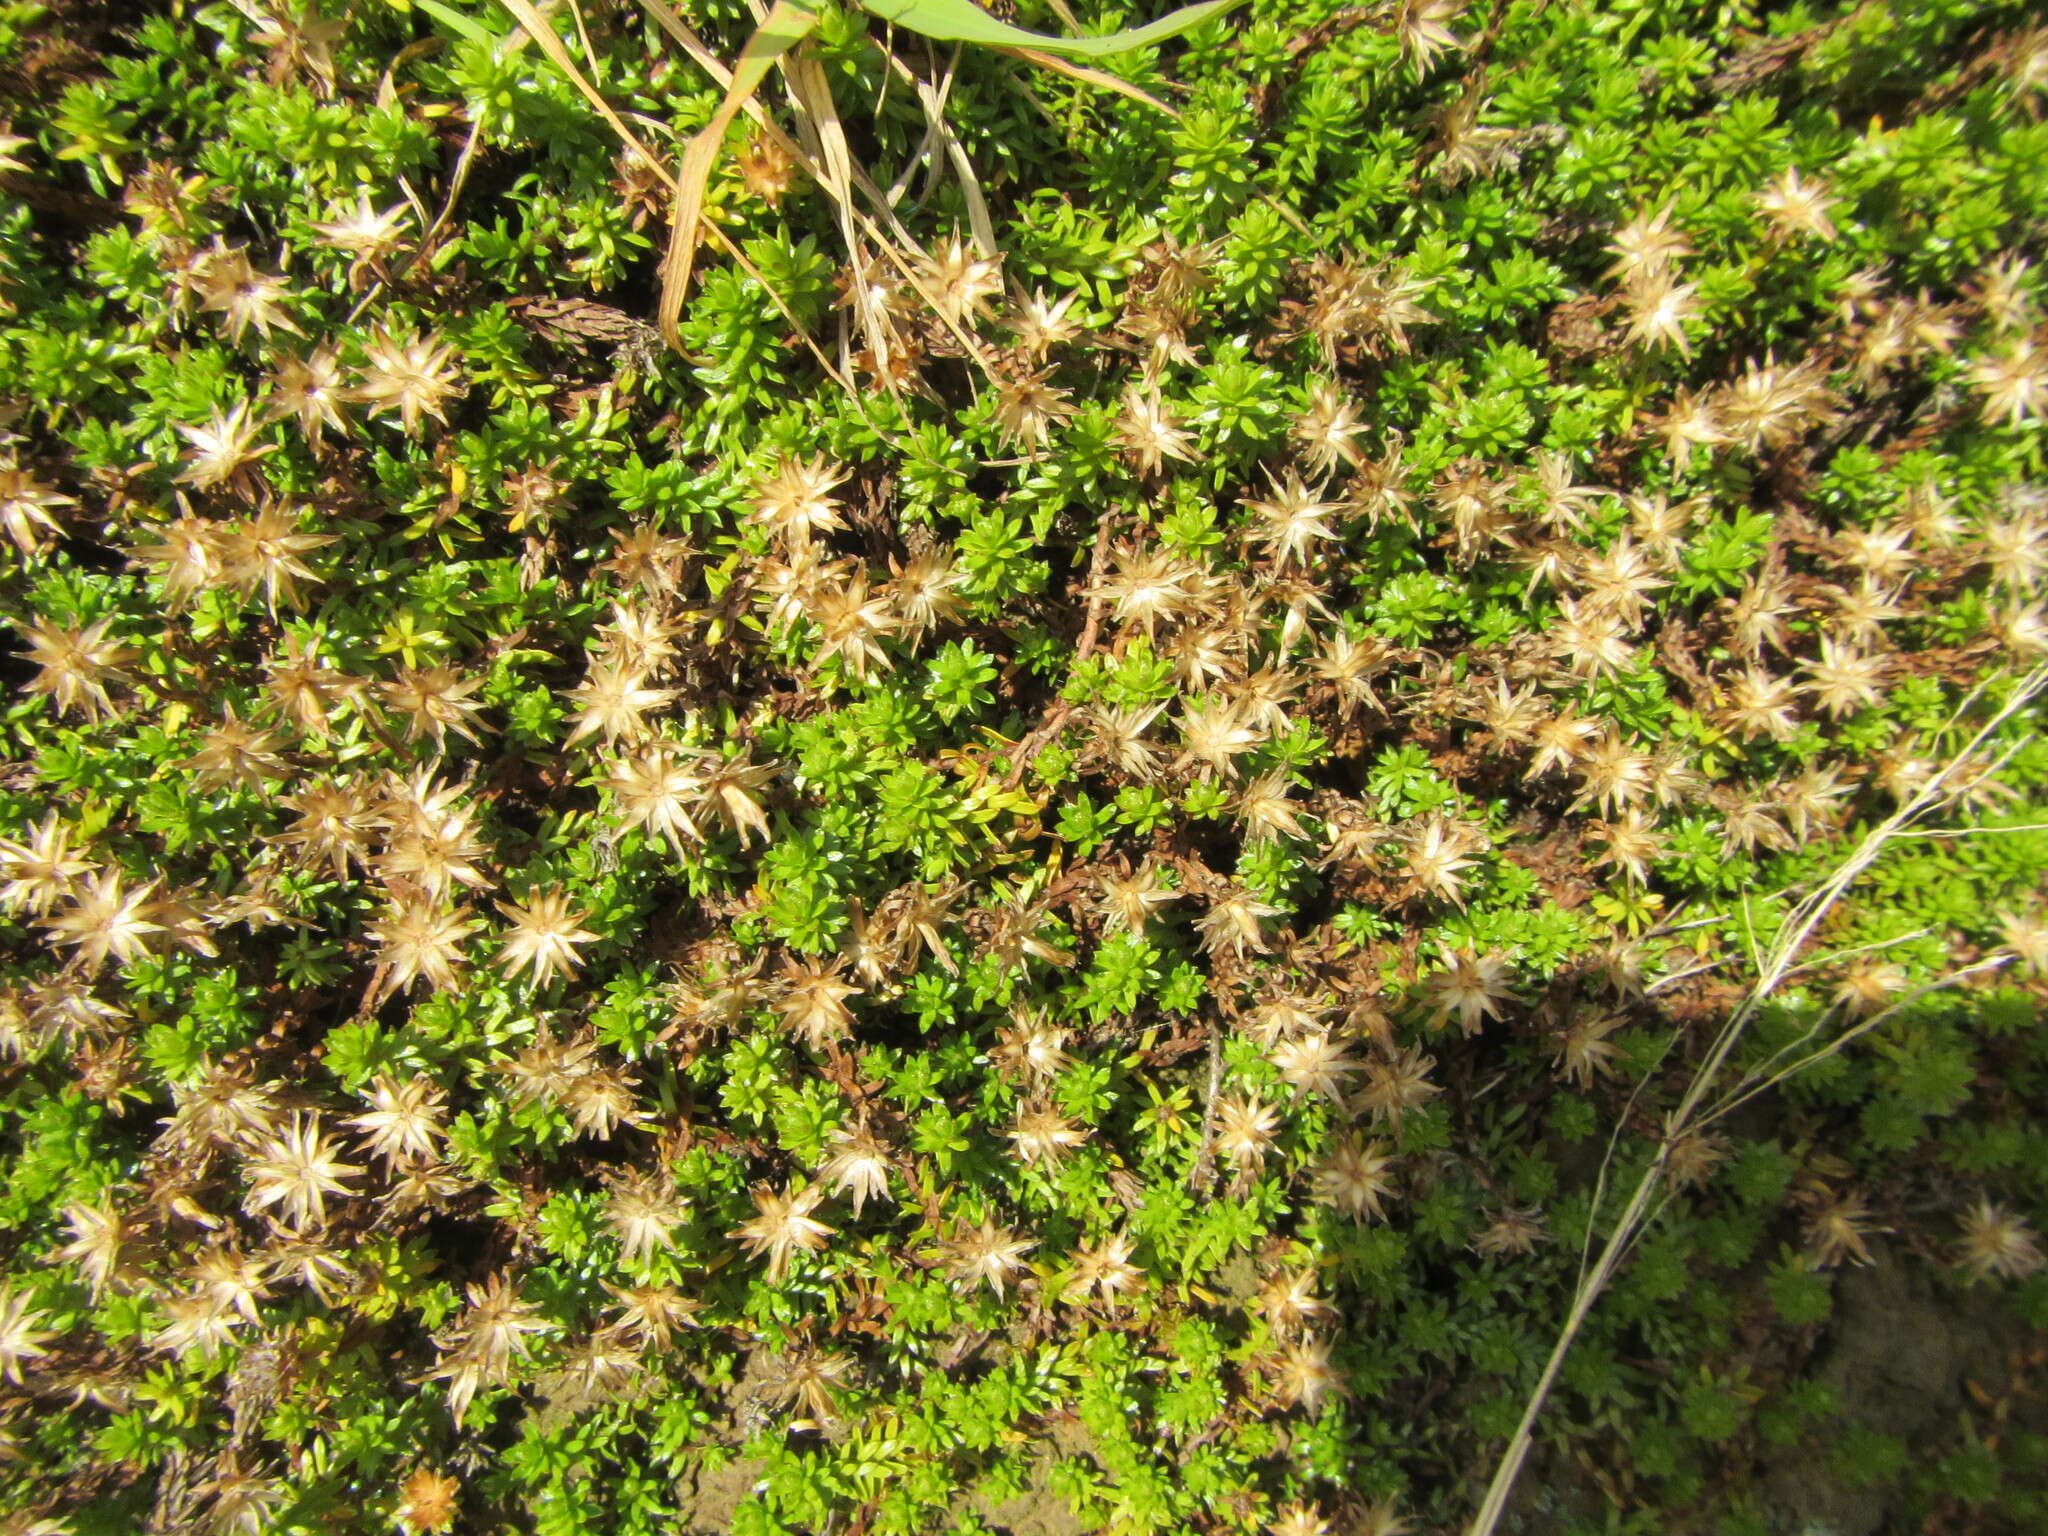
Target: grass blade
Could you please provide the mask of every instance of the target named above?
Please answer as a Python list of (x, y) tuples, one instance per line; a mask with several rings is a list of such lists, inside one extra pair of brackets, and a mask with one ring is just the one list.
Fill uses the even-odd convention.
[(1036, 47), (1014, 46), (998, 46), (995, 51), (1006, 53), (1093, 87), (1114, 91), (1172, 117), (1179, 117), (1173, 109), (1137, 86), (1110, 72), (1096, 69), (1044, 51)]
[(663, 261), (657, 320), (662, 333), (672, 346), (681, 347), (677, 326), (694, 262), (705, 191), (729, 128), (757, 90), (775, 61), (802, 42), (817, 27), (817, 14), (786, 0), (778, 0), (749, 40), (735, 66), (725, 95), (711, 121), (687, 143), (679, 164), (669, 246)]
[(435, 0), (414, 0), (415, 6), (456, 34), (471, 41), (494, 47), (501, 39), (491, 33), (473, 18), (466, 16)]
[[(822, 66), (813, 54), (806, 52), (793, 54), (785, 61), (785, 76), (802, 122), (817, 143), (820, 166), (824, 173), (823, 186), (834, 206), (843, 237), (856, 271), (860, 264), (852, 153)], [(891, 353), (891, 339), (882, 318), (863, 303), (856, 308), (870, 349), (877, 359), (886, 359)]]
[(987, 46), (1027, 48), (1059, 56), (1101, 58), (1132, 51), (1171, 39), (1241, 4), (1243, 0), (1200, 0), (1152, 23), (1101, 37), (1062, 38), (1041, 34), (997, 20), (970, 0), (862, 0), (863, 8), (878, 17), (939, 41), (976, 43)]
[(499, 0), (501, 4), (558, 68), (565, 74), (624, 143), (655, 165), (661, 161), (619, 116), (578, 65), (552, 27), (537, 11), (530, 0)]

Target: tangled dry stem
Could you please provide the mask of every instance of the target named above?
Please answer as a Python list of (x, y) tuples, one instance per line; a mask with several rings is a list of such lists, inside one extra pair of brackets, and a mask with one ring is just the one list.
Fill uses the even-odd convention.
[[(1759, 957), (1757, 977), (1728, 1018), (1679, 1103), (1667, 1116), (1655, 1151), (1590, 1269), (1583, 1264), (1569, 1307), (1542, 1372), (1499, 1459), (1485, 1497), (1468, 1530), (1468, 1536), (1494, 1536), (1532, 1444), (1534, 1427), (1579, 1330), (1639, 1238), (1663, 1208), (1658, 1196), (1673, 1147), (1688, 1134), (1834, 1054), (1914, 1002), (2003, 964), (2007, 957), (1995, 956), (1957, 969), (1920, 988), (1792, 1064), (1772, 1071), (1777, 1055), (1703, 1110), (1729, 1059), (1762, 1006), (1797, 967), (1798, 957), (1826, 915), (1895, 840), (1914, 834), (1914, 824), (1956, 802), (1960, 773), (1982, 746), (2048, 687), (2048, 664), (2025, 673), (1997, 712), (1884, 822), (1875, 827), (1831, 873), (1795, 905), (1771, 946)], [(1620, 1135), (1618, 1127), (1600, 1171), (1586, 1238), (1588, 1249)], [(1950, 721), (1952, 730), (1984, 694), (1981, 686), (1967, 695)]]

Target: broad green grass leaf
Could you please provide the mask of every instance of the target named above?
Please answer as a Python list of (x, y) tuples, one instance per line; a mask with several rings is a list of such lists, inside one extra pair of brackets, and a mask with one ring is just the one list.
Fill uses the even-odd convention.
[(1102, 37), (1068, 38), (1045, 35), (999, 21), (969, 0), (862, 0), (863, 8), (874, 15), (938, 41), (956, 41), (999, 47), (1026, 48), (1059, 56), (1101, 58), (1145, 48), (1177, 36), (1238, 5), (1243, 0), (1201, 0), (1146, 25)]
[(464, 15), (437, 0), (413, 0), (416, 6), (456, 34), (471, 41), (492, 46), (503, 40), (473, 18)]

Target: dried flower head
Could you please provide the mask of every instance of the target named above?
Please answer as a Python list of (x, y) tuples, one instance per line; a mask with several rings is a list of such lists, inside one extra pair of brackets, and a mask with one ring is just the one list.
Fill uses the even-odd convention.
[(409, 206), (402, 201), (382, 210), (374, 210), (367, 192), (359, 192), (355, 204), (328, 221), (315, 223), (311, 227), (325, 245), (353, 256), (359, 265), (370, 266), (382, 263), (397, 251), (406, 234), (406, 226), (411, 217)]
[(1107, 1234), (1077, 1250), (1069, 1268), (1062, 1300), (1071, 1303), (1082, 1303), (1092, 1300), (1112, 1303), (1138, 1290), (1143, 1285), (1144, 1271), (1131, 1262), (1136, 1245), (1128, 1233), (1119, 1231)]
[(380, 982), (374, 988), (376, 1000), (406, 989), (421, 978), (439, 991), (455, 987), (457, 966), (463, 962), (463, 942), (481, 926), (470, 920), (465, 908), (445, 909), (423, 897), (398, 898), (383, 918), (369, 925), (369, 934), (379, 945)]
[(365, 359), (353, 390), (353, 398), (368, 405), (373, 413), (397, 413), (407, 436), (417, 435), (422, 419), (429, 416), (446, 423), (445, 404), (466, 389), (455, 361), (455, 349), (435, 334), (401, 335), (379, 329), (365, 345)]
[(1070, 291), (1056, 300), (1049, 299), (1041, 288), (1028, 295), (1016, 294), (1004, 322), (1021, 354), (1034, 361), (1041, 361), (1079, 335), (1082, 324), (1071, 312), (1081, 295), (1079, 290)]
[(1395, 1188), (1393, 1175), (1394, 1159), (1383, 1143), (1345, 1135), (1338, 1140), (1315, 1171), (1312, 1182), (1315, 1200), (1343, 1211), (1355, 1221), (1386, 1219), (1382, 1201), (1393, 1196)]
[(89, 975), (97, 972), (109, 958), (124, 966), (148, 952), (150, 936), (164, 932), (164, 924), (155, 920), (151, 897), (157, 883), (153, 880), (138, 887), (124, 888), (119, 869), (106, 869), (71, 890), (70, 904), (48, 919), (45, 927), (53, 943), (74, 949), (72, 963)]
[(229, 342), (239, 344), (251, 324), (267, 339), (274, 328), (296, 334), (298, 330), (283, 302), (292, 290), (281, 274), (259, 272), (248, 259), (246, 246), (229, 247), (217, 236), (209, 248), (196, 254), (179, 277), (203, 311), (222, 314)]
[(1310, 1337), (1285, 1343), (1270, 1366), (1275, 1395), (1283, 1406), (1301, 1408), (1309, 1414), (1316, 1413), (1327, 1396), (1342, 1389), (1331, 1363), (1329, 1342), (1318, 1338)]
[(405, 718), (408, 740), (432, 737), (437, 750), (445, 749), (446, 735), (451, 730), (474, 745), (482, 745), (478, 731), (486, 729), (480, 717), (481, 706), (471, 701), (487, 679), (463, 676), (455, 667), (439, 664), (425, 667), (406, 667), (396, 679), (377, 686), (387, 707)]
[(687, 1218), (687, 1204), (666, 1180), (638, 1170), (620, 1179), (613, 1189), (606, 1217), (620, 1243), (620, 1261), (631, 1269), (648, 1263), (656, 1252), (668, 1250), (674, 1244), (674, 1229)]
[(458, 1515), (461, 1484), (456, 1478), (439, 1473), (428, 1467), (419, 1467), (407, 1475), (400, 1486), (398, 1504), (393, 1515), (408, 1536), (439, 1536), (449, 1530)]
[(1964, 1214), (1958, 1246), (1960, 1263), (1974, 1282), (1994, 1278), (2012, 1281), (2022, 1280), (2048, 1265), (2038, 1235), (2023, 1217), (1983, 1197)]
[(1622, 1053), (1621, 1047), (1610, 1037), (1627, 1022), (1618, 1015), (1601, 1011), (1581, 1009), (1575, 1012), (1557, 1040), (1554, 1053), (1556, 1075), (1583, 1091), (1590, 1090), (1598, 1079), (1611, 1074)]
[(1617, 229), (1607, 249), (1617, 259), (1605, 276), (1632, 286), (1674, 269), (1678, 262), (1693, 253), (1691, 241), (1683, 231), (1673, 226), (1675, 205), (1668, 203), (1653, 213), (1646, 209), (1640, 211), (1628, 222)]
[(1068, 390), (1051, 384), (1052, 373), (1048, 370), (999, 376), (994, 383), (994, 422), (1008, 440), (1028, 450), (1046, 445), (1054, 431), (1075, 414)]
[(1126, 388), (1116, 426), (1116, 441), (1140, 473), (1151, 477), (1160, 474), (1166, 460), (1191, 461), (1195, 452), (1193, 437), (1182, 428), (1174, 413), (1164, 406), (1155, 390), (1149, 392), (1134, 385)]
[(445, 1133), (445, 1095), (433, 1082), (420, 1076), (397, 1080), (381, 1075), (374, 1080), (368, 1093), (372, 1109), (345, 1122), (364, 1134), (370, 1152), (393, 1167), (409, 1161), (431, 1161), (439, 1155), (439, 1144)]
[(510, 1275), (500, 1272), (482, 1284), (465, 1288), (470, 1306), (460, 1321), (440, 1342), (440, 1360), (428, 1378), (449, 1381), (448, 1401), (452, 1416), (459, 1425), (478, 1391), (508, 1382), (513, 1365), (527, 1354), (530, 1339), (553, 1327), (519, 1293)]
[(1316, 1506), (1295, 1501), (1281, 1508), (1265, 1526), (1266, 1536), (1327, 1536), (1331, 1529), (1329, 1521), (1323, 1517)]
[(815, 1185), (776, 1190), (764, 1183), (752, 1191), (757, 1215), (727, 1235), (739, 1239), (749, 1256), (768, 1255), (766, 1276), (770, 1281), (782, 1279), (795, 1252), (819, 1251), (836, 1229), (809, 1215), (824, 1199), (825, 1189)]
[(1629, 341), (1648, 348), (1671, 347), (1682, 359), (1691, 357), (1692, 342), (1686, 326), (1700, 317), (1702, 308), (1695, 285), (1679, 282), (1670, 271), (1661, 270), (1634, 283), (1626, 294)]
[(28, 1296), (12, 1289), (0, 1289), (0, 1379), (20, 1386), (24, 1384), (22, 1368), (26, 1362), (45, 1356), (48, 1352), (43, 1346), (55, 1333), (38, 1325), (47, 1320), (47, 1314), (33, 1307)]
[(1288, 1268), (1282, 1267), (1268, 1275), (1252, 1303), (1274, 1333), (1284, 1337), (1302, 1332), (1322, 1319), (1334, 1316), (1336, 1309), (1317, 1293), (1318, 1276), (1315, 1268)]
[(287, 1130), (261, 1145), (248, 1164), (249, 1190), (244, 1203), (252, 1216), (275, 1207), (287, 1223), (295, 1228), (326, 1220), (326, 1196), (351, 1194), (348, 1179), (364, 1170), (339, 1159), (339, 1144), (322, 1133), (318, 1115), (294, 1114)]
[(1823, 184), (1807, 182), (1801, 177), (1797, 167), (1789, 167), (1758, 195), (1758, 204), (1782, 240), (1803, 233), (1822, 243), (1835, 241), (1839, 233), (1829, 215), (1837, 200), (1828, 193)]
[(758, 483), (753, 498), (753, 518), (781, 539), (799, 543), (846, 526), (838, 501), (830, 493), (847, 479), (846, 469), (817, 455), (804, 459), (784, 455)]
[(1535, 1209), (1506, 1208), (1472, 1243), (1473, 1251), (1483, 1257), (1501, 1258), (1528, 1255), (1548, 1236)]
[(855, 1218), (859, 1218), (868, 1198), (893, 1199), (889, 1189), (890, 1160), (887, 1147), (865, 1126), (843, 1125), (834, 1130), (828, 1144), (831, 1154), (819, 1171), (819, 1177), (836, 1192), (849, 1196)]
[(1849, 1196), (1830, 1198), (1823, 1195), (1813, 1201), (1805, 1232), (1809, 1260), (1815, 1269), (1831, 1268), (1846, 1260), (1865, 1267), (1874, 1262), (1867, 1247), (1868, 1236), (1891, 1230), (1874, 1224), (1868, 1207), (1860, 1198)]
[(62, 1262), (76, 1265), (96, 1298), (111, 1285), (127, 1286), (140, 1277), (138, 1262), (144, 1252), (142, 1222), (132, 1214), (122, 1211), (105, 1196), (97, 1204), (73, 1203), (65, 1207), (64, 1218), (72, 1239), (54, 1254)]
[(63, 531), (52, 513), (62, 508), (75, 505), (74, 498), (61, 495), (7, 458), (0, 458), (0, 526), (24, 557), (33, 558), (42, 553), (52, 538)]
[(989, 315), (989, 301), (1004, 292), (1000, 258), (979, 255), (955, 234), (941, 241), (918, 261), (916, 272), (918, 288), (941, 316), (954, 325), (965, 327)]
[(50, 696), (61, 716), (77, 711), (90, 721), (118, 715), (106, 686), (110, 682), (131, 680), (123, 667), (140, 654), (137, 649), (109, 638), (113, 619), (105, 616), (75, 630), (32, 619), (18, 627), (28, 646), (26, 658), (39, 669), (27, 685), (29, 692)]
[(503, 937), (498, 965), (510, 975), (527, 969), (535, 986), (544, 986), (556, 975), (573, 978), (580, 966), (576, 948), (599, 941), (601, 936), (580, 926), (589, 912), (571, 907), (568, 893), (558, 890), (530, 892), (524, 905), (499, 901), (495, 903), (511, 924)]
[(1012, 1129), (1005, 1134), (1013, 1144), (1020, 1161), (1026, 1164), (1058, 1165), (1070, 1148), (1087, 1141), (1089, 1132), (1052, 1108), (1039, 1107), (1019, 1111)]
[(1443, 1090), (1429, 1078), (1436, 1059), (1423, 1053), (1420, 1046), (1411, 1045), (1374, 1058), (1365, 1065), (1366, 1082), (1358, 1097), (1360, 1106), (1398, 1131), (1407, 1112), (1420, 1108)]
[(842, 980), (843, 961), (837, 959), (823, 964), (785, 956), (782, 971), (782, 995), (779, 1006), (783, 1025), (816, 1051), (822, 1051), (831, 1043), (848, 1037), (855, 1019), (845, 1000), (861, 994), (861, 989)]
[(1508, 957), (1498, 954), (1479, 955), (1469, 949), (1448, 952), (1444, 968), (1425, 978), (1424, 989), (1431, 1024), (1439, 1028), (1455, 1017), (1462, 1031), (1469, 1036), (1479, 1033), (1486, 1018), (1500, 1018), (1504, 1004), (1512, 998)]
[(842, 1352), (821, 1350), (806, 1344), (775, 1360), (770, 1367), (765, 1388), (770, 1399), (783, 1409), (800, 1408), (813, 1426), (834, 1423), (838, 1417), (838, 1394), (852, 1374), (855, 1361), (851, 1355)]
[(781, 199), (795, 182), (798, 166), (781, 138), (758, 128), (748, 139), (735, 157), (735, 166), (748, 193), (772, 207), (778, 206)]
[(1325, 1031), (1311, 1031), (1296, 1039), (1281, 1042), (1271, 1050), (1271, 1059), (1283, 1078), (1301, 1092), (1315, 1094), (1341, 1106), (1346, 1080), (1359, 1070), (1359, 1064), (1350, 1055), (1344, 1043), (1335, 1040)]
[(179, 425), (178, 430), (190, 443), (178, 480), (201, 491), (223, 488), (251, 497), (256, 485), (254, 468), (261, 459), (278, 450), (279, 444), (257, 442), (262, 423), (252, 417), (248, 400), (240, 400), (225, 412), (216, 410), (204, 425)]
[(1024, 1267), (1024, 1258), (1036, 1245), (1034, 1240), (1017, 1238), (1014, 1232), (985, 1218), (977, 1227), (963, 1229), (941, 1247), (948, 1271), (956, 1286), (969, 1291), (985, 1282), (1000, 1300), (1005, 1296), (1005, 1287)]

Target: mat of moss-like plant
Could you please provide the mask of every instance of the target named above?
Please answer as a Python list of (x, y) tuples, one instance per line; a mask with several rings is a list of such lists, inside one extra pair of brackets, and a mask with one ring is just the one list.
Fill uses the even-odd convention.
[[(1440, 1532), (2012, 1532), (2044, 1521), (2048, 1274), (2042, 1274), (2048, 750), (2032, 700), (2048, 648), (2046, 31), (2022, 4), (1250, 4), (1084, 75), (845, 10), (816, 15), (713, 156), (689, 287), (670, 261), (671, 189), (757, 19), (745, 6), (294, 0), (145, 5), (0, 3), (0, 613), (9, 629), (0, 820), (0, 1533), (156, 1532)], [(1030, 1), (1002, 13), (1037, 32), (1104, 32), (1154, 16)]]

